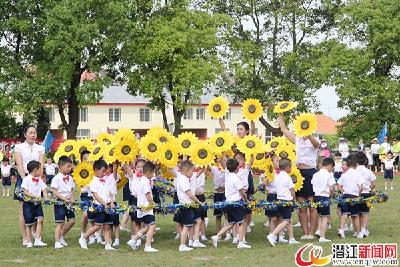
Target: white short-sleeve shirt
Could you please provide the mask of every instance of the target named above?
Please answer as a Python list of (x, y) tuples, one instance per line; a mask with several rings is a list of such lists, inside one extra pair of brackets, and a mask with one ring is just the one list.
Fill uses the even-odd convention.
[(371, 153), (374, 154), (379, 154), (380, 145), (378, 144), (371, 144)]
[(11, 173), (11, 166), (9, 163), (7, 166), (3, 164), (1, 164), (1, 173), (2, 177), (9, 177)]
[(363, 182), (363, 180), (359, 173), (353, 168), (349, 168), (348, 171), (343, 174), (342, 175), (339, 179), (337, 183), (342, 186), (343, 186), (343, 193), (355, 196), (359, 196)]
[(394, 165), (395, 159), (393, 159), (389, 160), (385, 159), (381, 162), (383, 162), (385, 169), (386, 170), (392, 170)]
[(290, 201), (294, 199), (293, 198), (291, 191), (294, 187), (293, 181), (292, 180), (290, 176), (284, 171), (282, 171), (276, 176), (275, 181), (277, 195), (277, 199), (282, 200)]
[(46, 175), (55, 175), (56, 171), (56, 169), (57, 165), (53, 163), (49, 164), (45, 163), (44, 166)]
[(41, 154), (42, 156), (45, 152), (44, 147), (35, 143), (32, 146), (27, 143), (28, 142), (24, 142), (16, 145), (14, 151), (17, 152), (21, 153), (23, 162), (24, 169), (25, 173), (28, 173), (27, 168), (27, 164), (31, 161), (36, 160), (34, 161), (39, 161)]
[(31, 194), (36, 197), (41, 197), (41, 192), (47, 188), (46, 184), (43, 181), (40, 177), (33, 177), (30, 174), (24, 178), (21, 185), (22, 188), (25, 189)]
[(204, 173), (200, 174), (200, 175), (195, 177), (195, 194), (198, 195), (204, 194), (205, 190), (205, 175)]
[[(105, 176), (108, 183), (108, 185), (110, 189), (111, 194), (115, 197), (115, 194), (116, 196), (118, 191), (117, 188), (117, 182), (119, 175), (118, 173), (117, 176), (117, 181), (114, 177), (113, 173), (112, 173), (109, 175)], [(115, 201), (115, 199), (111, 199), (114, 201)]]
[(315, 194), (315, 196), (329, 197), (330, 195), (330, 187), (334, 185), (336, 183), (333, 174), (329, 172), (325, 169), (321, 169), (321, 170), (314, 174), (311, 183), (313, 186), (313, 190)]
[[(152, 198), (151, 182), (147, 177), (143, 176), (142, 177), (138, 179), (137, 196), (137, 204), (139, 207), (142, 206), (144, 207), (149, 205), (150, 204), (146, 196), (149, 192)], [(153, 209), (147, 211), (143, 211), (139, 209), (137, 211), (137, 218), (141, 218), (147, 215), (154, 215), (153, 210)]]
[(341, 160), (337, 160), (339, 161), (335, 161), (334, 172), (343, 172), (343, 169), (342, 164), (343, 166), (343, 161)]
[(224, 170), (220, 170), (219, 168), (215, 166), (211, 166), (211, 172), (213, 176), (214, 189), (224, 188), (225, 184), (225, 172)]
[(318, 152), (319, 149), (314, 147), (310, 140), (309, 139), (303, 140), (305, 139), (296, 136), (296, 148), (297, 164), (304, 164), (313, 168), (316, 168), (317, 164)]
[(239, 191), (244, 188), (243, 183), (240, 179), (237, 173), (232, 173), (227, 170), (225, 170), (225, 194), (226, 200), (230, 202), (237, 201), (241, 200), (241, 196)]
[(238, 172), (237, 174), (239, 178), (242, 183), (243, 188), (246, 190), (248, 189), (249, 185), (248, 181), (248, 177), (250, 173), (250, 167), (247, 165), (243, 166), (245, 167), (240, 167)]
[(362, 190), (361, 192), (362, 194), (371, 192), (371, 183), (377, 179), (373, 172), (369, 169), (367, 168), (363, 165), (358, 165), (360, 166), (357, 166), (356, 170), (361, 176), (363, 181), (362, 184)]
[(177, 195), (180, 203), (183, 204), (189, 204), (193, 202), (190, 198), (186, 193), (187, 191), (191, 191), (192, 193), (192, 186), (191, 188), (190, 178), (186, 177), (186, 176), (180, 173), (177, 173), (176, 182)]
[[(93, 193), (97, 193), (100, 198), (106, 203), (111, 203), (112, 199), (111, 200), (112, 192), (112, 188), (110, 188), (109, 184), (106, 177), (100, 178), (95, 176), (89, 185), (90, 191)], [(101, 204), (95, 199), (94, 197), (94, 202), (97, 204)]]
[(267, 190), (269, 194), (275, 194), (277, 193), (276, 188), (276, 184), (275, 180), (277, 175), (276, 170), (274, 170), (274, 176), (273, 180), (266, 185), (266, 190)]
[(385, 142), (386, 143), (382, 143), (381, 146), (382, 148), (383, 146), (383, 149), (386, 155), (391, 149), (391, 145), (389, 143)]
[(138, 177), (136, 173), (133, 173), (132, 176), (128, 176), (129, 178), (129, 187), (131, 195), (137, 197), (137, 188), (139, 181), (142, 176)]
[(51, 184), (51, 188), (56, 188), (60, 195), (62, 195), (64, 197), (71, 197), (73, 188), (75, 188), (75, 184), (71, 176), (67, 174), (68, 175), (63, 175), (62, 173), (58, 173), (52, 180)]

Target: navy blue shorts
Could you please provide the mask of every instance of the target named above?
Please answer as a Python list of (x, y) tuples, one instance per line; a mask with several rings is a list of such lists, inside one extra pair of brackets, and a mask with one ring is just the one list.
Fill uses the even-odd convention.
[[(87, 202), (91, 202), (93, 201), (93, 197), (89, 196), (88, 193), (81, 193), (80, 196), (81, 201)], [(88, 210), (89, 211), (85, 211), (87, 212), (88, 220), (89, 221), (95, 221), (95, 213)]]
[[(369, 208), (365, 202), (359, 204), (359, 212), (362, 214), (368, 214), (369, 212)], [(369, 193), (365, 193), (361, 194), (361, 196), (364, 200), (365, 199), (371, 197), (371, 194)]]
[[(329, 205), (327, 206), (318, 206), (317, 208), (317, 212), (319, 215), (320, 216), (330, 216), (330, 207)], [(330, 204), (330, 199), (329, 197), (319, 196), (315, 196), (314, 198), (314, 202), (323, 202), (323, 204), (324, 204), (329, 201)]]
[(11, 177), (9, 176), (7, 177), (2, 177), (2, 186), (11, 186)]
[[(132, 223), (133, 222), (138, 223), (142, 223), (142, 219), (137, 217), (137, 211), (135, 210), (129, 213)], [(137, 204), (137, 198), (134, 196), (130, 195), (130, 200), (129, 198), (130, 205), (135, 206), (136, 208)]]
[(105, 212), (95, 212), (95, 223), (96, 225), (111, 224), (109, 225), (113, 224), (113, 214), (109, 214)]
[(384, 179), (388, 179), (392, 180), (393, 178), (393, 170), (394, 169), (390, 170), (385, 169), (384, 174)]
[(129, 201), (131, 194), (129, 187), (129, 183), (126, 183), (123, 188), (123, 201)]
[(75, 220), (75, 216), (74, 211), (69, 209), (64, 205), (54, 205), (54, 211), (55, 223), (64, 223), (66, 217), (67, 219), (67, 221), (74, 220)]
[(145, 225), (148, 226), (155, 224), (155, 216), (153, 215), (147, 215), (143, 216), (142, 218), (140, 218)]
[(23, 198), (22, 198), (18, 196), (17, 196), (16, 192), (21, 189), (22, 181), (21, 175), (17, 174), (17, 178), (14, 191), (14, 196), (13, 198), (14, 200), (23, 201)]
[(302, 189), (301, 189), (295, 193), (297, 198), (298, 197), (306, 198), (314, 196), (313, 185), (312, 187), (311, 180), (313, 176), (317, 171), (314, 167), (313, 169), (300, 169), (300, 172), (301, 174), (304, 178), (303, 186)]
[[(348, 202), (344, 202), (341, 206), (341, 211), (343, 215), (345, 215), (358, 216), (358, 215), (360, 211), (360, 205), (359, 203), (355, 203), (353, 204)], [(345, 199), (343, 200), (357, 198), (357, 196), (350, 195), (346, 194), (344, 194), (342, 198)]]
[(282, 220), (291, 220), (292, 212), (292, 207), (288, 206), (278, 206), (278, 210), (280, 215), (282, 218)]
[(342, 174), (342, 172), (334, 172), (334, 178), (336, 182), (338, 181)]
[(242, 224), (244, 220), (244, 208), (242, 207), (229, 206), (226, 210), (227, 214), (227, 219), (229, 224)]
[[(203, 219), (206, 218), (207, 218), (207, 209), (201, 208), (202, 207), (194, 209), (196, 210), (196, 216), (194, 217), (199, 218)], [(196, 195), (196, 197), (200, 200), (198, 201), (205, 202), (205, 198), (204, 194), (200, 195)]]
[[(280, 215), (278, 208), (275, 208), (271, 209), (265, 209), (265, 215), (271, 218), (272, 217), (279, 217)], [(277, 194), (268, 194), (267, 197), (267, 201), (269, 202), (273, 202), (277, 201)]]
[(36, 204), (29, 202), (24, 202), (23, 205), (23, 214), (25, 222), (25, 225), (28, 226), (35, 224), (38, 218), (40, 217), (44, 217), (43, 210), (41, 204), (34, 205)]
[(51, 184), (52, 180), (54, 177), (54, 175), (46, 175), (46, 184), (49, 185)]
[(189, 227), (193, 225), (196, 221), (196, 220), (200, 219), (200, 217), (196, 218), (196, 213), (194, 208), (183, 208), (179, 210), (179, 215), (180, 223), (185, 226)]
[[(119, 213), (116, 213), (111, 215), (112, 217), (113, 226), (117, 227), (118, 225), (119, 227), (120, 223)], [(115, 201), (114, 205), (117, 206), (117, 204)]]
[[(214, 193), (213, 199), (215, 204), (217, 202), (222, 202), (226, 200), (225, 193)], [(217, 216), (222, 216), (225, 211), (224, 209), (214, 209), (213, 214), (213, 215), (219, 217)]]

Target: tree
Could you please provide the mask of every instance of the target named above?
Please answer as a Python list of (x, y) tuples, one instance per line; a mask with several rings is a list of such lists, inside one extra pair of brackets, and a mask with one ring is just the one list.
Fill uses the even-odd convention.
[[(105, 74), (114, 72), (118, 51), (118, 43), (123, 32), (118, 29), (125, 27), (129, 17), (130, 1), (115, 0), (109, 1), (97, 0), (81, 1), (77, 0), (43, 1), (2, 1), (0, 3), (0, 39), (6, 42), (1, 44), (0, 56), (2, 64), (1, 70), (6, 78), (4, 86), (17, 102), (23, 112), (31, 115), (39, 105), (49, 105), (57, 107), (62, 123), (62, 128), (66, 130), (67, 138), (75, 138), (78, 125), (79, 107), (92, 104), (98, 101), (104, 85), (109, 84)], [(95, 79), (91, 80), (81, 81), (81, 76), (85, 72), (97, 73)]]
[(121, 52), (125, 55), (125, 66), (132, 66), (127, 75), (129, 92), (135, 95), (140, 94), (150, 99), (150, 107), (159, 110), (163, 113), (164, 128), (168, 128), (168, 119), (165, 112), (168, 106), (172, 105), (173, 115), (173, 122), (175, 126), (174, 134), (177, 135), (182, 127), (181, 120), (188, 104), (199, 101), (199, 97), (204, 93), (204, 88), (214, 82), (223, 69), (216, 50), (220, 42), (218, 37), (228, 20), (226, 16), (219, 14), (210, 14), (204, 11), (197, 9), (186, 0), (177, 0), (175, 1), (166, 1), (162, 4), (155, 5), (151, 10), (140, 19), (133, 22), (132, 29)]
[[(227, 61), (224, 75), (222, 75), (219, 85), (222, 92), (232, 95), (234, 100), (240, 102), (247, 98), (253, 97), (258, 99), (268, 106), (282, 100), (290, 100), (299, 102), (298, 110), (303, 111), (316, 106), (316, 102), (312, 94), (324, 84), (326, 74), (320, 71), (322, 51), (318, 45), (318, 39), (326, 39), (325, 33), (334, 26), (334, 17), (339, 5), (334, 1), (322, 1), (318, 4), (311, 0), (297, 1), (289, 1), (271, 0), (267, 1), (247, 0), (210, 0), (206, 2), (214, 13), (226, 13), (234, 19), (234, 27), (225, 42), (226, 46), (224, 57)], [(275, 134), (279, 134), (279, 130), (268, 123), (263, 116), (260, 120), (266, 128)], [(268, 117), (274, 117), (269, 110)]]

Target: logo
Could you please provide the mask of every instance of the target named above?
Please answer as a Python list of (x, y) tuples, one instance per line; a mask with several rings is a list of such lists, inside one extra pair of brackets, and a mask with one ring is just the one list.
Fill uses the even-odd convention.
[[(325, 257), (321, 257), (323, 250), (321, 246), (316, 246), (312, 244), (306, 244), (298, 250), (296, 254), (295, 259), (297, 266), (303, 267), (314, 266), (324, 266), (330, 263), (331, 259), (331, 255)], [(310, 249), (308, 253), (308, 259), (306, 259), (308, 249)]]

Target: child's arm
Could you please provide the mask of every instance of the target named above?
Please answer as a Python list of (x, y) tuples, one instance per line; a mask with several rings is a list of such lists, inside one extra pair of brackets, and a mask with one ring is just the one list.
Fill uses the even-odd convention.
[(240, 194), (242, 199), (245, 201), (248, 201), (246, 191), (244, 188), (241, 188), (239, 191)]
[(146, 193), (146, 197), (150, 205), (156, 205), (153, 199), (151, 192), (147, 192), (149, 193)]
[(248, 168), (251, 169), (254, 162), (254, 155), (251, 155), (250, 158), (250, 160), (248, 164), (247, 165)]
[(250, 123), (250, 134), (255, 134), (255, 123), (256, 122), (252, 121)]
[(51, 187), (51, 189), (50, 187), (51, 191), (56, 197), (57, 198), (63, 201), (68, 202), (68, 198), (62, 196), (59, 192), (57, 188)]
[(318, 148), (320, 147), (320, 143), (319, 142), (314, 136), (310, 135), (309, 137), (308, 135), (308, 138), (311, 142), (314, 147), (314, 148)]
[(337, 187), (342, 194), (344, 190), (343, 191), (343, 186), (341, 184), (337, 184)]
[(30, 193), (27, 189), (23, 188), (24, 195), (28, 197), (34, 198), (38, 198), (37, 197)]
[(48, 198), (47, 188), (45, 188), (42, 190), (44, 198), (45, 199), (47, 200)]
[(189, 197), (190, 199), (194, 201), (194, 202), (200, 204), (201, 206), (202, 202), (198, 200), (198, 198), (190, 191), (192, 190), (188, 190), (185, 192)]
[(297, 199), (296, 198), (294, 188), (291, 188), (290, 190), (292, 197), (293, 200)]
[(97, 193), (98, 192), (92, 192), (92, 194), (95, 200), (97, 201), (102, 205), (106, 207), (108, 203), (105, 202)]
[(115, 181), (118, 181), (117, 172), (118, 165), (115, 161), (113, 164), (113, 176)]
[(203, 174), (204, 170), (205, 172), (205, 167), (204, 167), (197, 173), (196, 178)]
[(278, 118), (279, 126), (282, 132), (292, 143), (296, 143), (296, 137), (292, 132), (291, 133), (287, 127), (285, 122), (283, 113), (280, 113), (278, 116)]

